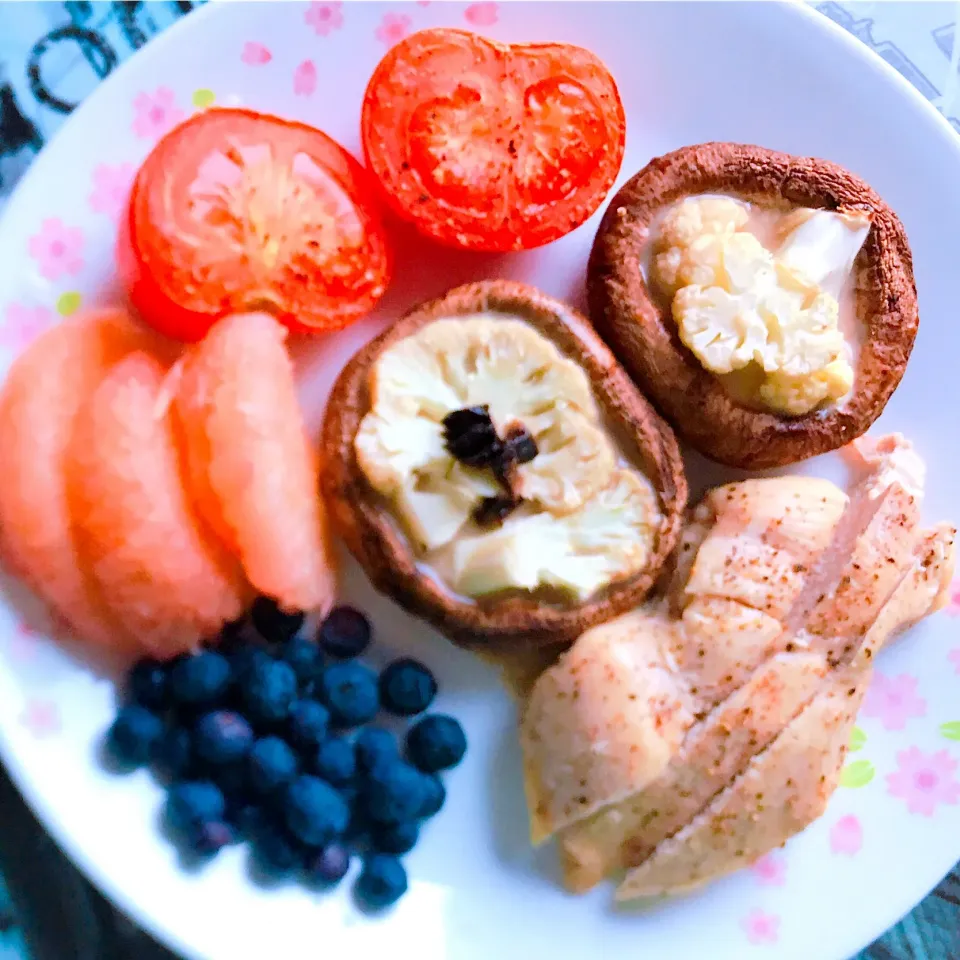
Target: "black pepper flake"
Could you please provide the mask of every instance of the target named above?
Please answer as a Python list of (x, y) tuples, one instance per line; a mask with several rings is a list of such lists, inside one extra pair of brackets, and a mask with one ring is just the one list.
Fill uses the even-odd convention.
[(473, 517), (481, 525), (502, 521), (521, 501), (516, 488), (516, 465), (531, 462), (539, 453), (536, 441), (523, 424), (515, 421), (506, 428), (504, 438), (500, 438), (490, 416), (488, 405), (454, 410), (443, 419), (445, 446), (449, 453), (466, 466), (491, 469), (504, 492), (503, 496), (486, 498), (479, 503)]
[(518, 505), (520, 501), (510, 497), (496, 496), (483, 498), (475, 508), (472, 514), (473, 520), (481, 527), (500, 525)]
[(515, 422), (508, 426), (505, 432), (504, 443), (506, 448), (512, 452), (517, 463), (525, 464), (535, 459), (539, 452), (536, 441), (523, 424)]
[(498, 436), (487, 406), (479, 406), (452, 411), (443, 420), (445, 447), (452, 456), (463, 464), (473, 467), (484, 467), (494, 465), (502, 455), (503, 445)]

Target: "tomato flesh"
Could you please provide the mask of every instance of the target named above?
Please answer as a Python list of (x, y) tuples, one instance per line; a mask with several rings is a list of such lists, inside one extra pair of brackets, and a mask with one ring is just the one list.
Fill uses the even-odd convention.
[(575, 228), (596, 210), (618, 174), (625, 145), (625, 116), (616, 86), (602, 62), (588, 51), (568, 45), (503, 45), (460, 30), (438, 29), (416, 33), (393, 48), (378, 65), (365, 93), (362, 120), (363, 144), (369, 168), (377, 176), (389, 204), (402, 217), (440, 241), (472, 249), (498, 251), (522, 249), (548, 243)]
[(216, 319), (239, 310), (268, 309), (291, 328), (304, 331), (327, 331), (341, 328), (367, 314), (385, 292), (390, 270), (389, 248), (374, 192), (365, 171), (338, 144), (314, 128), (245, 110), (208, 110), (175, 129), (156, 146), (136, 176), (118, 247), (118, 264), (132, 301), (146, 321), (169, 336), (188, 341), (200, 339)]

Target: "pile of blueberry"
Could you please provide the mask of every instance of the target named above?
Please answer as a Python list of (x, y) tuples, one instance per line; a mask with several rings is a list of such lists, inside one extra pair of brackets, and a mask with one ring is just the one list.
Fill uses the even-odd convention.
[(427, 709), (437, 693), (436, 679), (424, 665), (407, 658), (394, 661), (378, 673), (356, 659), (371, 643), (371, 625), (361, 613), (345, 606), (334, 609), (318, 629), (316, 640), (303, 636), (304, 615), (283, 613), (272, 601), (260, 597), (244, 620), (228, 625), (214, 645), (167, 663), (140, 660), (129, 673), (125, 702), (106, 736), (106, 751), (113, 764), (127, 771), (149, 764), (167, 786), (166, 819), (172, 834), (191, 856), (210, 857), (229, 844), (248, 840), (257, 865), (271, 876), (300, 873), (311, 883), (333, 886), (345, 876), (354, 853), (364, 858), (355, 892), (366, 905), (379, 908), (395, 902), (407, 889), (407, 874), (399, 858), (415, 846), (422, 823), (442, 808), (446, 793), (438, 772), (456, 766), (464, 756), (467, 741), (457, 720), (439, 713), (418, 718), (407, 730), (402, 750), (393, 732), (370, 723), (380, 711), (404, 718), (416, 717)]

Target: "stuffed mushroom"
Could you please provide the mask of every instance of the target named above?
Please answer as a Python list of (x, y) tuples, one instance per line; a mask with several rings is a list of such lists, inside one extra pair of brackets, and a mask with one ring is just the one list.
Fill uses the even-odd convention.
[(415, 309), (351, 359), (334, 388), (325, 419), (323, 489), (336, 527), (376, 587), (459, 643), (514, 641), (537, 646), (570, 642), (585, 629), (632, 608), (646, 595), (677, 539), (687, 489), (677, 441), (584, 319), (568, 307), (523, 284), (493, 281), (464, 286)]
[(865, 432), (881, 413), (904, 373), (917, 331), (918, 315), (911, 255), (903, 225), (881, 198), (855, 175), (825, 160), (795, 157), (754, 146), (711, 143), (688, 147), (653, 161), (622, 187), (605, 215), (594, 244), (588, 274), (591, 319), (628, 371), (682, 438), (711, 459), (733, 466), (757, 469), (789, 464), (843, 446)]

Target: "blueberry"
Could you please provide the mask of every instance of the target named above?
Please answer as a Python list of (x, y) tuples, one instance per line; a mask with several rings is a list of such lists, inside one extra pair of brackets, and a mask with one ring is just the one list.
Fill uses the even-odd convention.
[(393, 734), (387, 730), (377, 727), (367, 727), (359, 732), (354, 742), (357, 769), (362, 774), (369, 773), (382, 763), (396, 760), (399, 755), (398, 745)]
[(249, 723), (240, 714), (227, 710), (220, 710), (202, 715), (195, 728), (195, 743), (197, 753), (201, 759), (213, 764), (227, 764), (239, 761), (247, 754), (253, 745), (254, 735)]
[(435, 774), (422, 774), (422, 782), (424, 794), (423, 801), (418, 816), (422, 819), (426, 819), (438, 813), (445, 803), (446, 797), (446, 790), (440, 778)]
[(423, 806), (426, 790), (422, 775), (413, 766), (398, 760), (380, 766), (371, 773), (364, 785), (363, 793), (365, 808), (370, 819), (377, 823), (390, 825), (417, 818)]
[(242, 684), (248, 673), (255, 664), (267, 664), (273, 661), (268, 652), (260, 645), (246, 641), (239, 641), (230, 651), (225, 654), (230, 664), (233, 675), (238, 682)]
[(171, 787), (167, 795), (166, 807), (167, 819), (172, 827), (188, 835), (202, 824), (208, 822), (219, 821), (225, 813), (225, 802), (223, 794), (216, 785), (203, 781), (187, 781), (178, 783)]
[(307, 699), (296, 700), (290, 711), (289, 727), (290, 739), (296, 746), (305, 752), (313, 753), (316, 749), (326, 738), (330, 718), (330, 714), (326, 707), (315, 701)]
[(347, 828), (343, 836), (353, 844), (364, 845), (373, 825), (367, 813), (363, 802), (357, 802), (362, 799), (362, 795), (351, 792), (352, 796), (347, 796), (347, 792), (341, 790), (341, 794), (345, 796), (345, 802), (349, 804), (350, 816)]
[(333, 722), (338, 726), (348, 728), (360, 725), (372, 719), (378, 711), (379, 699), (376, 673), (358, 662), (347, 662), (332, 665), (325, 670), (320, 681), (320, 696), (330, 711)]
[(213, 706), (219, 703), (226, 694), (231, 682), (231, 671), (229, 661), (219, 653), (211, 651), (204, 651), (193, 656), (187, 656), (177, 662), (173, 667), (170, 678), (171, 691), (175, 700), (180, 704), (196, 706)]
[(259, 865), (275, 874), (288, 874), (300, 863), (300, 853), (296, 839), (281, 825), (268, 820), (263, 823), (251, 839), (254, 856)]
[(437, 683), (433, 675), (427, 667), (415, 660), (408, 658), (402, 658), (391, 663), (381, 672), (379, 683), (380, 701), (386, 711), (401, 716), (412, 716), (427, 709), (437, 693)]
[(247, 803), (236, 808), (231, 816), (231, 820), (240, 834), (248, 839), (253, 839), (268, 821), (267, 812), (257, 803)]
[(127, 686), (130, 699), (135, 703), (156, 711), (162, 711), (169, 705), (169, 676), (167, 666), (150, 658), (138, 661), (129, 672)]
[(227, 655), (233, 651), (238, 644), (242, 642), (248, 621), (246, 617), (241, 617), (223, 625), (211, 645), (217, 648), (222, 654)]
[(313, 846), (324, 846), (341, 836), (346, 830), (349, 820), (349, 808), (340, 794), (328, 784), (313, 776), (303, 775), (294, 780), (287, 790), (284, 805), (287, 825), (292, 833), (304, 843)]
[(247, 802), (248, 775), (245, 764), (239, 761), (224, 763), (213, 766), (210, 772), (210, 780), (216, 784), (224, 795), (227, 806), (228, 812), (232, 812)]
[(148, 763), (163, 735), (164, 729), (163, 720), (155, 713), (136, 703), (121, 708), (106, 735), (107, 751), (114, 761), (126, 767), (137, 767)]
[(285, 663), (270, 660), (264, 661), (257, 660), (251, 666), (243, 678), (241, 689), (243, 701), (249, 713), (249, 718), (254, 724), (278, 722), (286, 719), (297, 694), (297, 679), (292, 667)]
[(407, 734), (406, 743), (407, 753), (412, 762), (421, 770), (427, 773), (432, 773), (456, 766), (463, 759), (467, 746), (465, 734), (459, 722), (449, 716), (437, 714), (426, 717), (416, 723)]
[(383, 908), (396, 902), (407, 890), (407, 874), (401, 862), (394, 856), (378, 853), (367, 858), (357, 883), (356, 891), (359, 897), (371, 908)]
[(297, 634), (303, 624), (305, 617), (303, 611), (287, 612), (280, 609), (276, 601), (271, 598), (261, 596), (254, 603), (251, 609), (250, 617), (259, 634), (269, 642), (281, 643), (286, 641)]
[(338, 843), (331, 843), (318, 851), (308, 859), (306, 867), (307, 879), (313, 882), (326, 885), (333, 885), (341, 881), (348, 871), (350, 863), (350, 854), (346, 847)]
[(356, 808), (363, 806), (355, 801), (359, 795), (359, 791), (355, 783), (345, 783), (337, 786), (337, 790), (343, 798), (345, 803), (350, 807), (351, 811)]
[(259, 740), (253, 745), (248, 759), (249, 781), (254, 790), (263, 795), (269, 794), (291, 783), (298, 773), (298, 763), (297, 756), (289, 745), (279, 737), (269, 736)]
[(304, 637), (293, 637), (284, 644), (280, 652), (281, 659), (290, 664), (297, 676), (302, 688), (311, 685), (317, 679), (322, 669), (322, 660), (319, 648), (313, 641)]
[(190, 832), (188, 836), (188, 842), (191, 849), (196, 853), (202, 856), (209, 856), (215, 854), (224, 847), (236, 842), (237, 834), (230, 825), (222, 821), (208, 821), (202, 823)]
[(187, 727), (176, 725), (168, 725), (154, 748), (152, 758), (155, 769), (162, 776), (174, 780), (189, 776), (195, 760), (193, 737), (191, 732)]
[(348, 659), (360, 655), (370, 643), (372, 634), (370, 624), (364, 615), (351, 607), (342, 606), (334, 608), (320, 626), (318, 633), (318, 643), (325, 652), (338, 659)]
[(414, 821), (405, 821), (398, 824), (388, 825), (376, 824), (370, 834), (370, 841), (373, 848), (378, 852), (399, 855), (407, 853), (413, 849), (417, 842), (419, 834), (419, 825)]
[(320, 744), (315, 757), (314, 766), (317, 775), (328, 782), (336, 786), (344, 785), (353, 779), (356, 771), (356, 762), (354, 746), (350, 741), (340, 737), (331, 737)]

